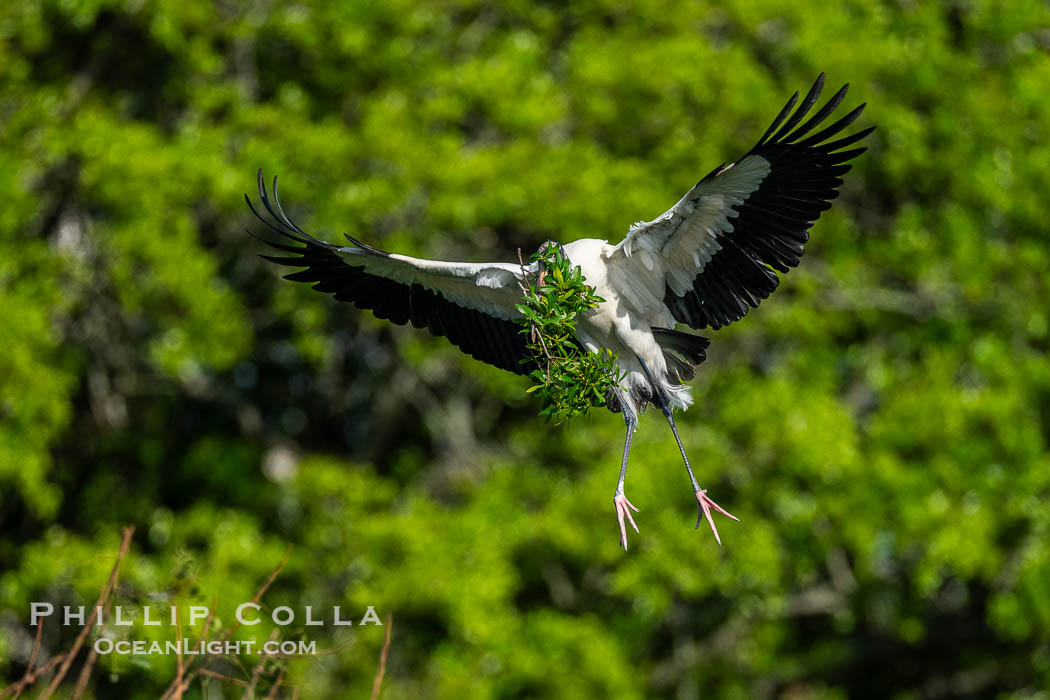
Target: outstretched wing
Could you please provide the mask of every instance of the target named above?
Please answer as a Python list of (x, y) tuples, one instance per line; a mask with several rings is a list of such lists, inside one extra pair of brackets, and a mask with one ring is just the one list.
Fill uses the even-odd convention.
[(427, 327), (432, 334), (442, 336), (476, 359), (519, 374), (525, 374), (530, 368), (520, 362), (528, 357), (525, 338), (513, 318), (520, 316), (515, 307), (523, 297), (518, 282), (521, 277), (520, 267), (507, 263), (466, 263), (433, 261), (388, 253), (368, 246), (347, 235), (353, 246), (337, 246), (314, 238), (297, 226), (284, 212), (278, 197), (276, 176), (273, 182), (273, 203), (269, 199), (260, 169), (258, 176), (259, 198), (272, 219), (262, 217), (245, 194), (245, 198), (253, 214), (275, 232), (299, 245), (290, 245), (258, 237), (270, 246), (294, 255), (290, 257), (261, 256), (275, 263), (307, 269), (284, 276), (292, 281), (313, 282), (316, 290), (333, 294), (337, 300), (351, 302), (359, 308), (371, 310), (375, 316), (402, 325), (410, 322), (417, 328)]
[(851, 167), (847, 162), (864, 152), (864, 147), (846, 149), (869, 134), (874, 126), (832, 141), (826, 141), (854, 122), (866, 106), (862, 104), (831, 125), (810, 135), (843, 101), (849, 85), (844, 86), (802, 126), (797, 126), (817, 101), (825, 82), (822, 72), (796, 111), (788, 117), (799, 96), (796, 92), (755, 146), (738, 162), (716, 168), (689, 191), (675, 206), (653, 221), (635, 224), (609, 257), (609, 281), (642, 312), (659, 312), (664, 305), (676, 320), (698, 330), (710, 326), (716, 329), (738, 320), (776, 289), (780, 280), (774, 270), (785, 272), (799, 263), (810, 227), (838, 194), (841, 178)]

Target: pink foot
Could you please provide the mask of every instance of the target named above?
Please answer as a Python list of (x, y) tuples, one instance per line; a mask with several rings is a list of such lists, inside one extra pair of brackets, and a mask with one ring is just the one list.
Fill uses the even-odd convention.
[(731, 519), (735, 521), (739, 521), (739, 519), (728, 512), (721, 507), (706, 495), (706, 489), (702, 489), (695, 494), (698, 502), (698, 519), (695, 527), (698, 529), (702, 519), (706, 518), (709, 523), (717, 542), (721, 546), (720, 538), (716, 527), (711, 515), (711, 508)]
[(621, 536), (620, 543), (627, 551), (627, 532), (624, 520), (625, 516), (637, 533), (639, 531), (637, 526), (629, 509), (633, 509), (636, 513), (641, 511), (629, 502), (624, 495), (621, 494), (614, 497), (614, 503), (616, 508)]

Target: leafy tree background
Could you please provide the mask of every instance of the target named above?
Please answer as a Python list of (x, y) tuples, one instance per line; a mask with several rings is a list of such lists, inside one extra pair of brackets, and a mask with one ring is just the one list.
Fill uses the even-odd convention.
[[(210, 603), (226, 626), (291, 544), (296, 549), (265, 602), (395, 615), (386, 697), (1043, 697), (1050, 684), (1050, 313), (1046, 211), (1050, 180), (1050, 9), (1045, 2), (799, 2), (612, 3), (340, 2), (252, 3), (89, 0), (3, 3), (0, 12), (0, 518), (0, 679), (17, 680), (32, 648), (28, 601), (91, 605), (107, 575), (125, 522), (138, 526), (120, 586), (125, 606)], [(549, 239), (620, 238), (630, 223), (658, 215), (709, 169), (744, 153), (794, 90), (805, 90), (822, 69), (831, 88), (852, 82), (851, 103), (870, 102), (861, 124), (878, 124), (834, 208), (816, 225), (802, 265), (745, 321), (717, 332), (694, 386), (698, 402), (678, 423), (702, 482), (743, 522), (723, 527), (724, 548), (692, 529), (696, 509), (672, 438), (660, 415), (644, 416), (634, 444), (631, 498), (643, 511), (629, 555), (619, 549), (611, 499), (622, 442), (622, 419), (601, 410), (563, 430), (541, 422), (525, 381), (480, 364), (424, 332), (393, 326), (279, 277), (244, 230), (257, 227), (242, 203), (259, 166), (282, 177), (284, 201), (302, 226), (334, 241), (344, 231), (380, 247), (438, 259), (509, 260)], [(368, 694), (383, 635), (380, 627), (304, 629), (336, 654), (292, 662), (288, 676), (310, 697)], [(99, 697), (156, 697), (174, 675), (174, 658), (106, 656), (88, 691)], [(77, 628), (49, 628), (43, 653), (66, 649)], [(170, 628), (132, 628), (131, 638), (172, 638)]]

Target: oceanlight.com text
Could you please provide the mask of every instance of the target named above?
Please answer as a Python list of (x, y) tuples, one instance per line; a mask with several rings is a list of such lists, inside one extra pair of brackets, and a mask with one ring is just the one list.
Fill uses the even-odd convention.
[(290, 640), (283, 641), (269, 640), (258, 646), (255, 640), (229, 641), (202, 641), (194, 643), (187, 639), (166, 642), (139, 640), (113, 640), (106, 637), (99, 637), (93, 644), (94, 651), (101, 655), (111, 654), (140, 656), (173, 654), (178, 655), (228, 655), (253, 654), (259, 651), (268, 655), (300, 656), (317, 654), (316, 641)]

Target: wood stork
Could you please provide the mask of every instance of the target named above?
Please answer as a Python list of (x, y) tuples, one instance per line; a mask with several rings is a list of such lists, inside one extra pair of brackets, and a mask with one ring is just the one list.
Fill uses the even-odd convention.
[[(794, 112), (799, 93), (794, 94), (753, 148), (738, 161), (712, 170), (661, 217), (632, 225), (624, 239), (614, 246), (601, 239), (583, 239), (564, 244), (564, 252), (605, 302), (578, 318), (578, 339), (588, 351), (614, 350), (625, 379), (608, 397), (607, 408), (624, 416), (626, 436), (614, 501), (622, 547), (627, 548), (625, 517), (638, 532), (624, 488), (628, 457), (638, 415), (651, 403), (657, 404), (669, 423), (682, 456), (698, 506), (697, 528), (704, 517), (721, 544), (711, 510), (738, 520), (714, 502), (697, 481), (674, 422), (673, 409), (686, 409), (692, 402), (690, 388), (682, 383), (693, 378), (710, 342), (705, 338), (673, 329), (677, 321), (693, 329), (718, 329), (742, 318), (778, 287), (779, 276), (798, 264), (812, 224), (830, 207), (849, 165), (866, 148), (846, 148), (866, 137), (874, 127), (829, 141), (857, 119), (864, 104), (812, 134), (844, 100), (848, 84), (802, 124), (825, 85), (823, 72)], [(285, 276), (290, 280), (315, 283), (312, 287), (400, 325), (408, 322), (442, 336), (476, 359), (519, 374), (527, 373), (526, 339), (516, 321), (522, 275), (520, 264), (434, 261), (385, 252), (345, 235), (351, 246), (334, 245), (308, 235), (285, 214), (278, 197), (276, 176), (270, 200), (260, 171), (258, 175), (259, 198), (272, 219), (263, 218), (245, 195), (252, 212), (275, 232), (299, 245), (263, 240), (293, 257), (262, 256), (272, 262), (307, 269)]]

